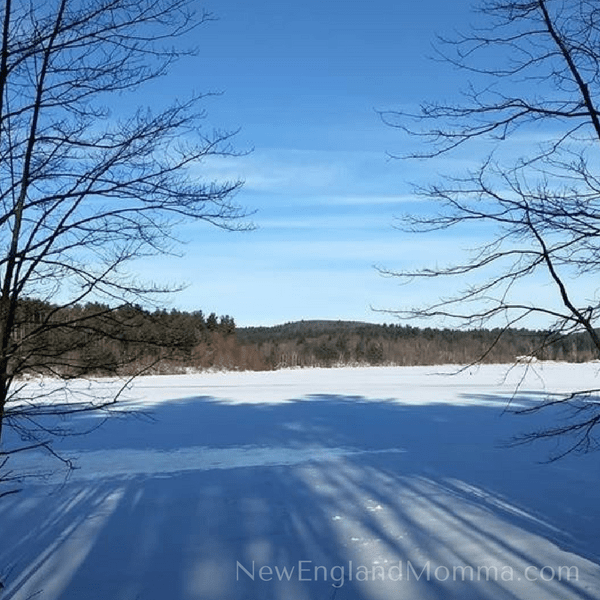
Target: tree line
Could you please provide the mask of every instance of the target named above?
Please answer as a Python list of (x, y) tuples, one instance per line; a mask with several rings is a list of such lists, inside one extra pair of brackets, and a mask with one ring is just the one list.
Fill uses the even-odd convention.
[(329, 367), (343, 365), (404, 365), (465, 364), (473, 362), (511, 362), (522, 359), (585, 361), (594, 359), (594, 349), (588, 337), (579, 333), (552, 339), (546, 331), (482, 329), (465, 331), (448, 329), (420, 328), (407, 325), (333, 321), (302, 321), (270, 327), (236, 328), (234, 317), (201, 311), (147, 310), (138, 305), (125, 305), (114, 309), (100, 302), (66, 307), (35, 299), (25, 299), (18, 304), (10, 369), (23, 375), (47, 375), (61, 377), (128, 375), (139, 373), (173, 373), (209, 369), (269, 370), (291, 367)]
[(475, 362), (498, 363), (510, 363), (520, 360), (555, 360), (573, 362), (583, 362), (595, 359), (595, 348), (586, 334), (554, 335), (542, 330), (514, 329), (474, 329), (470, 330), (423, 328), (398, 324), (377, 324), (337, 321), (303, 321), (272, 327), (259, 327), (238, 329), (237, 341), (259, 354), (265, 368), (352, 365), (400, 365), (467, 364)]
[(190, 366), (201, 368), (231, 366), (220, 362), (216, 365), (217, 356), (226, 355), (226, 349), (234, 344), (235, 320), (228, 315), (218, 316), (215, 312), (205, 315), (201, 310), (190, 312), (158, 310), (150, 311), (138, 305), (124, 305), (116, 308), (100, 303), (89, 302), (84, 305), (65, 306), (34, 299), (25, 299), (18, 303), (10, 355), (10, 371), (23, 375), (46, 375), (68, 378), (85, 376), (130, 375), (142, 372), (160, 373), (177, 371)]

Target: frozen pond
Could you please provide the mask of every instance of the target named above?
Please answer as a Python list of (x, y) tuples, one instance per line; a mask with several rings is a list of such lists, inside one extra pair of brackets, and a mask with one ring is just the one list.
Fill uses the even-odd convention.
[[(512, 415), (506, 406), (529, 406), (551, 393), (598, 386), (598, 365), (544, 364), (530, 370), (494, 365), (468, 369), (454, 376), (452, 367), (411, 367), (318, 369), (252, 373), (221, 373), (139, 378), (125, 395), (126, 406), (140, 417), (114, 415), (87, 436), (67, 438), (56, 446), (65, 456), (76, 458), (78, 467), (66, 482), (57, 462), (35, 452), (13, 458), (14, 469), (46, 473), (44, 480), (30, 480), (21, 493), (0, 499), (0, 579), (6, 584), (1, 600), (220, 600), (395, 600), (600, 600), (600, 455), (571, 456), (552, 464), (541, 463), (555, 448), (553, 444), (508, 448), (503, 444), (515, 434), (540, 427), (558, 417), (557, 412), (524, 417)], [(115, 386), (109, 380), (79, 385), (89, 393), (105, 394)], [(80, 430), (93, 428), (97, 417), (81, 417), (74, 422)]]

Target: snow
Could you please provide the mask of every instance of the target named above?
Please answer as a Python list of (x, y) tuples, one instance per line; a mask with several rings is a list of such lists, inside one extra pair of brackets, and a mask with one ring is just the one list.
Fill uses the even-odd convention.
[[(88, 435), (63, 438), (56, 447), (79, 467), (66, 479), (55, 459), (36, 452), (13, 456), (11, 466), (18, 472), (38, 472), (45, 477), (25, 480), (23, 492), (0, 499), (0, 580), (5, 584), (1, 600), (218, 600), (422, 600), (600, 600), (600, 522), (599, 455), (571, 456), (551, 464), (541, 462), (555, 449), (554, 442), (513, 448), (503, 444), (516, 434), (550, 423), (561, 414), (513, 415), (508, 407), (529, 406), (554, 393), (598, 387), (598, 364), (535, 363), (514, 366), (491, 365), (457, 371), (456, 367), (381, 367), (215, 373), (141, 377), (125, 390), (122, 407), (134, 414), (116, 413)], [(100, 380), (73, 384), (77, 391), (101, 397), (117, 389), (123, 382)], [(87, 431), (100, 421), (90, 414), (73, 420), (77, 430)], [(54, 383), (33, 381), (28, 388), (51, 390)]]

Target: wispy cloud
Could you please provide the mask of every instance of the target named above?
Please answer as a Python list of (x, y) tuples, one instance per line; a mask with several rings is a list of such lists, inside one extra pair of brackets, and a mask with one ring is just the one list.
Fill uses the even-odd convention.
[(372, 207), (378, 205), (387, 205), (391, 206), (400, 205), (421, 201), (421, 199), (418, 195), (409, 193), (404, 194), (374, 195), (364, 194), (366, 195), (350, 195), (326, 196), (320, 199), (323, 204), (335, 206), (351, 206)]
[(258, 192), (276, 194), (307, 194), (332, 197), (353, 196), (358, 189), (365, 194), (378, 185), (371, 177), (376, 173), (400, 180), (396, 169), (392, 167), (383, 152), (353, 151), (302, 150), (286, 148), (278, 149), (266, 149), (262, 148), (245, 156), (222, 159), (213, 157), (206, 160), (202, 167), (201, 174), (210, 179), (241, 179), (245, 181), (244, 193)]

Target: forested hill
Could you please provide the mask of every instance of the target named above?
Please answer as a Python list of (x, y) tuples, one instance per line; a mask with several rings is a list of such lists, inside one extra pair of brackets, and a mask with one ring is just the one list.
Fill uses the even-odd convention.
[(345, 332), (349, 332), (366, 327), (380, 327), (369, 323), (357, 321), (325, 320), (302, 320), (300, 321), (290, 322), (279, 325), (238, 328), (238, 336), (241, 341), (249, 341), (258, 342), (273, 341), (287, 339), (291, 339), (295, 337), (313, 337), (325, 334), (332, 334), (336, 335)]
[(439, 364), (462, 364), (480, 360), (484, 362), (513, 362), (520, 357), (531, 356), (541, 360), (562, 360), (580, 362), (595, 358), (592, 346), (586, 335), (550, 336), (546, 332), (521, 329), (511, 329), (504, 331), (498, 329), (462, 330), (423, 328), (397, 324), (374, 324), (350, 321), (313, 321), (293, 322), (275, 326), (238, 328), (236, 334), (239, 343), (245, 348), (247, 354), (257, 353), (267, 368), (290, 366), (330, 366), (338, 364), (383, 364), (406, 365)]

